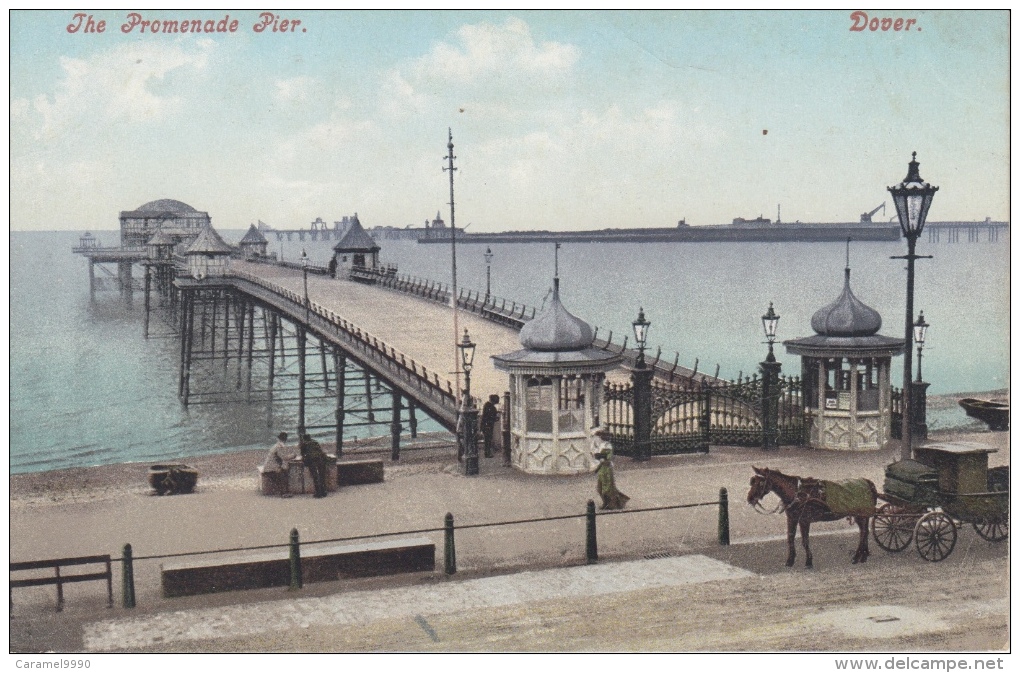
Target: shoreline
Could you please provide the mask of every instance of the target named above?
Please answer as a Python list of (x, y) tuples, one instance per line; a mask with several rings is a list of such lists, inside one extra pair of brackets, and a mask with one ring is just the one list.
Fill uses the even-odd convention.
[[(147, 497), (154, 494), (147, 480), (150, 463), (138, 462), (59, 469), (50, 471), (10, 475), (10, 511), (37, 509), (42, 507), (117, 501), (132, 497)], [(383, 455), (388, 471), (413, 473), (448, 471), (455, 458), (452, 445), (442, 433), (430, 433), (430, 436), (420, 436), (417, 444), (403, 446), (399, 463), (390, 462), (389, 437), (371, 438), (345, 444), (344, 458)], [(249, 449), (183, 458), (175, 462), (186, 463), (200, 472), (198, 489), (204, 492), (258, 490), (257, 469), (267, 453), (267, 449)], [(932, 430), (929, 434), (929, 441), (981, 441), (997, 448), (998, 452), (991, 457), (990, 465), (1009, 464), (1009, 432), (991, 432), (982, 424)], [(323, 442), (325, 452), (333, 453), (336, 445)], [(616, 467), (628, 470), (627, 461), (621, 461)], [(798, 450), (815, 451), (807, 447), (783, 447)], [(819, 452), (839, 456), (841, 452)], [(861, 453), (846, 454), (849, 459)], [(724, 452), (727, 447), (719, 447), (718, 452)]]
[[(117, 500), (127, 496), (148, 496), (153, 492), (147, 481), (150, 462), (131, 462), (82, 467), (62, 468), (46, 471), (10, 475), (10, 506), (12, 510), (52, 505)], [(244, 490), (257, 489), (256, 468), (261, 465), (269, 448), (247, 449), (184, 457), (164, 463), (185, 463), (199, 471), (199, 488), (204, 491)], [(434, 459), (441, 447), (450, 446), (441, 433), (421, 433), (416, 443), (402, 446), (401, 465), (414, 464)], [(388, 436), (344, 442), (344, 457), (384, 454), (388, 462), (390, 452)], [(335, 443), (321, 443), (327, 453), (335, 453)], [(443, 458), (449, 458), (450, 450), (442, 450)], [(293, 451), (297, 453), (297, 446), (292, 444)]]
[[(185, 462), (195, 467), (200, 467), (199, 463), (211, 470), (214, 475), (228, 466), (233, 466), (239, 461), (254, 462), (255, 466), (260, 464), (271, 444), (267, 444), (265, 448), (238, 447), (225, 449), (216, 453), (206, 453), (165, 459), (161, 461), (144, 461), (102, 464), (87, 466), (69, 467), (10, 474), (12, 498), (15, 494), (15, 482), (30, 481), (48, 475), (59, 480), (70, 478), (87, 480), (96, 478), (103, 472), (136, 467), (146, 472), (151, 464)], [(958, 404), (959, 400), (970, 397), (985, 398), (1009, 396), (1009, 388), (975, 392), (963, 392), (932, 395), (927, 396), (927, 411), (963, 411)], [(354, 451), (378, 450), (388, 452), (389, 435), (382, 435), (345, 441), (345, 448)], [(968, 423), (932, 430), (939, 432), (980, 432), (985, 426), (981, 421), (967, 417)], [(442, 432), (420, 433), (420, 437), (434, 439), (447, 434)], [(336, 444), (322, 441), (322, 446), (331, 454)]]

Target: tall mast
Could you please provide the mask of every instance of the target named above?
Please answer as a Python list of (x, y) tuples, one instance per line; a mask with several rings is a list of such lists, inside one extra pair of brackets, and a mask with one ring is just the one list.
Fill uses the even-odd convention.
[(458, 346), (459, 340), (457, 272), (456, 261), (456, 234), (454, 188), (454, 173), (457, 169), (452, 162), (456, 159), (454, 152), (454, 145), (452, 141), (452, 129), (448, 128), (448, 154), (445, 158), (448, 162), (448, 166), (442, 169), (449, 172), (450, 192), (451, 255), (452, 265), (451, 301), (453, 312), (453, 346), (455, 382), (456, 384), (455, 397), (459, 402), (461, 398), (460, 377), (460, 359)]

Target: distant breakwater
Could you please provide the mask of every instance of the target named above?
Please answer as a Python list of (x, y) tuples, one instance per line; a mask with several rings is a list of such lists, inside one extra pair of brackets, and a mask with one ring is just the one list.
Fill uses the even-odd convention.
[[(652, 243), (675, 242), (827, 242), (844, 241), (848, 238), (858, 241), (896, 241), (900, 236), (899, 226), (856, 225), (849, 223), (825, 225), (769, 225), (764, 227), (714, 226), (683, 226), (671, 228), (610, 229), (578, 231), (521, 231), (494, 233), (464, 233), (457, 236), (457, 242), (482, 244), (551, 242), (570, 243)], [(450, 237), (419, 238), (418, 243), (449, 243)]]

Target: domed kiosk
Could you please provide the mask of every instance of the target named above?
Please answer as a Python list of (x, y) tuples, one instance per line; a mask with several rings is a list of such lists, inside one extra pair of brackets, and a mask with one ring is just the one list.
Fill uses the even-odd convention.
[(524, 349), (492, 357), (496, 367), (510, 374), (510, 400), (511, 464), (526, 473), (558, 475), (590, 472), (597, 464), (592, 455), (602, 402), (605, 373), (620, 363), (620, 355), (593, 347), (594, 334), (590, 325), (566, 310), (559, 298), (559, 277), (556, 277), (549, 307), (524, 325), (518, 337)]
[(816, 335), (782, 342), (788, 353), (801, 356), (803, 395), (810, 431), (810, 445), (816, 448), (849, 451), (882, 449), (891, 437), (891, 400), (890, 371), (891, 357), (903, 352), (904, 340), (877, 334), (882, 324), (881, 315), (855, 296), (850, 287), (849, 261), (845, 271), (843, 291), (837, 299), (815, 312), (810, 323)]

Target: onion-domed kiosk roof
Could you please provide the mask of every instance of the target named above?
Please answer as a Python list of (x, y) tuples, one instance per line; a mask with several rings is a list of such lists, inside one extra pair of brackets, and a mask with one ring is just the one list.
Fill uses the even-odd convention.
[(897, 354), (903, 351), (904, 340), (876, 334), (883, 324), (880, 314), (856, 297), (850, 287), (850, 267), (845, 268), (844, 288), (837, 299), (816, 311), (811, 320), (811, 325), (816, 334), (809, 337), (784, 341), (787, 351), (795, 355), (866, 357)]
[(594, 332), (588, 323), (569, 312), (563, 305), (559, 296), (559, 278), (555, 278), (551, 302), (547, 308), (524, 325), (520, 332), (519, 339), (524, 349), (492, 357), (497, 368), (503, 370), (532, 369), (550, 371), (562, 371), (565, 367), (569, 370), (604, 370), (613, 367), (621, 361), (621, 355), (591, 346), (594, 340)]

